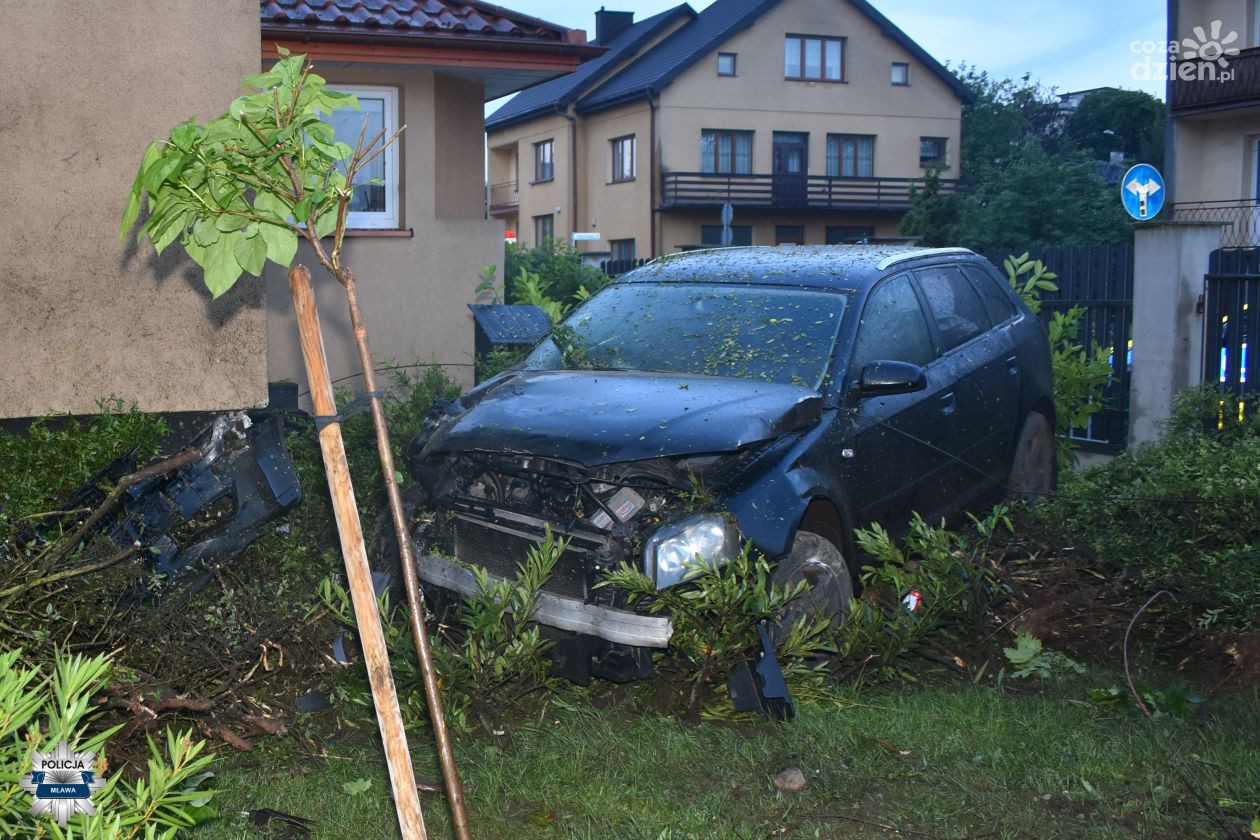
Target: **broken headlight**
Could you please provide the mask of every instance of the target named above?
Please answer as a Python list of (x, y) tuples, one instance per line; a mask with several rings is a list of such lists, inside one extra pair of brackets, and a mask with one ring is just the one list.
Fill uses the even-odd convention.
[(645, 548), (645, 567), (648, 575), (660, 589), (675, 585), (695, 575), (694, 567), (689, 567), (698, 557), (717, 566), (723, 565), (739, 552), (739, 535), (732, 522), (725, 516), (714, 513), (700, 513), (661, 528), (649, 540)]

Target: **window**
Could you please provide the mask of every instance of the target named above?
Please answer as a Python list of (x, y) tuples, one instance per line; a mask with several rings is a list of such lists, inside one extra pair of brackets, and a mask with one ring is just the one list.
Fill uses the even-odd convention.
[(901, 63), (895, 62), (891, 64), (891, 84), (895, 86), (909, 86), (909, 71), (910, 67), (908, 63)]
[(915, 271), (915, 275), (936, 323), (941, 345), (940, 351), (944, 353), (972, 339), (988, 329), (989, 325), (988, 315), (978, 294), (957, 269), (949, 266), (942, 266)]
[(920, 166), (925, 168), (942, 167), (946, 165), (946, 148), (947, 138), (935, 137), (920, 137)]
[(804, 228), (801, 226), (777, 225), (775, 231), (775, 245), (788, 244), (795, 244), (800, 245), (804, 244)]
[[(400, 226), (398, 144), (393, 144), (360, 171), (359, 181), (380, 181), (375, 184), (361, 183), (355, 187), (347, 221), (350, 228), (395, 229)], [(360, 109), (337, 109), (325, 118), (332, 127), (334, 140), (355, 147), (362, 134), (368, 141), (382, 132), (387, 139), (398, 129), (397, 90), (393, 88), (334, 85), (336, 89), (356, 95)]]
[(554, 176), (554, 149), (553, 140), (551, 139), (534, 144), (534, 156), (535, 168), (534, 183), (553, 180)]
[(548, 240), (554, 239), (554, 218), (552, 214), (533, 216), (534, 224), (534, 243), (535, 247), (541, 246)]
[(612, 182), (618, 182), (629, 181), (635, 179), (635, 158), (636, 144), (634, 135), (617, 138), (611, 141), (612, 151)]
[(873, 153), (875, 137), (870, 135), (849, 135), (829, 134), (827, 138), (827, 175), (833, 177), (839, 176), (873, 178)]
[(737, 64), (737, 53), (720, 53), (717, 54), (717, 74), (720, 76), (735, 76)]
[(843, 63), (844, 39), (836, 37), (818, 37), (795, 35), (787, 35), (785, 41), (784, 66), (784, 76), (789, 79), (832, 81), (844, 81)]
[(918, 299), (907, 276), (902, 274), (881, 284), (871, 294), (863, 312), (850, 371), (855, 378), (867, 363), (874, 361), (899, 361), (921, 365), (927, 365), (934, 357), (928, 326)]
[(830, 245), (841, 244), (865, 244), (874, 234), (874, 228), (870, 226), (826, 226), (826, 244)]
[[(701, 245), (712, 247), (722, 247), (722, 225), (701, 225)], [(732, 225), (731, 229), (732, 237), (731, 246), (744, 246), (752, 244), (752, 226), (738, 226)]]
[(619, 274), (631, 269), (636, 258), (635, 251), (635, 239), (630, 239), (610, 240), (610, 274), (614, 273)]
[(702, 131), (701, 148), (701, 171), (705, 173), (744, 174), (751, 174), (751, 148), (753, 132), (746, 131), (714, 130), (706, 129)]
[(986, 306), (991, 323), (1000, 324), (1018, 315), (1018, 309), (1011, 299), (1009, 291), (1009, 283), (979, 266), (963, 266), (963, 271), (978, 291)]

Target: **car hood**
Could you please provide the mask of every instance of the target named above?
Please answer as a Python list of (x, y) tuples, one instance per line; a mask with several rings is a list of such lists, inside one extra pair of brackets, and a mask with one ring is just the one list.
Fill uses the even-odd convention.
[(432, 435), (425, 448), (424, 455), (458, 451), (511, 451), (575, 461), (590, 466), (668, 456), (731, 451), (815, 425), (821, 417), (822, 400), (817, 391), (798, 386), (746, 380), (663, 373), (588, 371), (525, 371), (506, 376), (504, 380), (464, 399), (472, 405)]

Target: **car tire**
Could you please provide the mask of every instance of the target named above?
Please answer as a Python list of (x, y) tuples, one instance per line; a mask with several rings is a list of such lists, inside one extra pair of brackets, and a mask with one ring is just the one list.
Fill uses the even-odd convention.
[[(388, 590), (392, 607), (406, 606), (407, 602), (397, 537), (390, 509), (386, 505), (375, 518), (367, 546), (369, 566), (373, 573), (383, 573), (389, 576)], [(425, 522), (422, 516), (426, 496), (420, 485), (410, 485), (402, 490), (403, 510), (415, 548), (419, 548), (415, 540), (423, 530)]]
[(769, 627), (770, 637), (776, 648), (781, 648), (793, 626), (803, 618), (814, 620), (825, 617), (830, 618), (836, 626), (847, 620), (850, 603), (854, 595), (853, 580), (841, 549), (823, 536), (802, 529), (797, 531), (792, 550), (779, 561), (772, 575), (772, 583), (779, 587), (794, 588), (802, 579), (808, 586), (785, 607), (783, 615)]
[(1042, 413), (1034, 412), (1028, 415), (1023, 424), (1014, 454), (1007, 489), (1007, 498), (1031, 503), (1035, 503), (1046, 499), (1054, 489), (1057, 478), (1057, 458), (1054, 433), (1049, 420)]

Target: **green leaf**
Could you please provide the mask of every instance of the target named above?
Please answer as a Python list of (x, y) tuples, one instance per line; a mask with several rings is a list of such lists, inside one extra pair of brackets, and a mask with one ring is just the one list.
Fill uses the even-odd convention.
[(312, 205), (312, 199), (309, 195), (297, 203), (293, 209), (293, 215), (296, 221), (300, 223), (305, 223), (309, 217)]
[(128, 233), (138, 219), (142, 198), (142, 190), (139, 184), (135, 184), (130, 193), (121, 220), (118, 234), (120, 243), (124, 241)]
[(252, 237), (242, 237), (237, 243), (234, 250), (234, 256), (241, 267), (255, 277), (260, 275), (266, 262), (268, 247), (266, 240), (260, 236), (256, 235)]
[(194, 238), (198, 244), (204, 247), (208, 247), (217, 242), (220, 237), (220, 232), (216, 225), (216, 218), (208, 215), (199, 218), (193, 225), (192, 232)]
[(225, 213), (215, 217), (215, 225), (219, 231), (225, 232), (236, 231), (246, 226), (250, 220), (244, 216), (231, 213)]
[(198, 133), (195, 117), (194, 117), (176, 126), (171, 132), (169, 138), (171, 143), (185, 153), (189, 153)]
[(317, 217), (316, 224), (316, 233), (320, 238), (330, 235), (336, 227), (338, 214), (335, 204)]
[(144, 187), (151, 193), (157, 192), (170, 176), (178, 172), (185, 164), (187, 157), (176, 149), (167, 149), (160, 159), (152, 166), (147, 169), (144, 175)]
[(267, 258), (279, 265), (286, 268), (291, 265), (296, 254), (298, 239), (297, 235), (289, 228), (268, 224), (259, 224), (259, 237), (265, 241)]
[(371, 788), (372, 784), (370, 779), (359, 778), (353, 781), (349, 781), (342, 784), (342, 788), (345, 793), (350, 796), (357, 796), (362, 794)]
[(259, 191), (254, 199), (254, 209), (257, 214), (273, 217), (280, 221), (287, 221), (292, 215), (292, 209), (281, 197), (271, 192)]
[(204, 281), (213, 298), (218, 298), (233, 286), (242, 273), (242, 268), (235, 256), (235, 246), (242, 237), (237, 231), (224, 233), (215, 244), (205, 249), (203, 264), (204, 274)]

